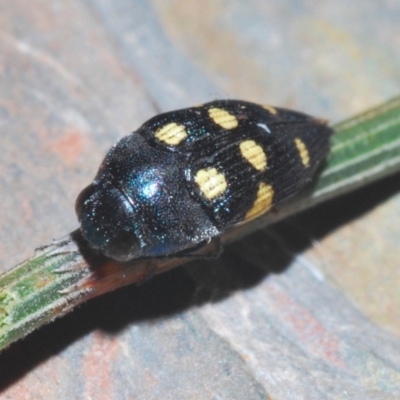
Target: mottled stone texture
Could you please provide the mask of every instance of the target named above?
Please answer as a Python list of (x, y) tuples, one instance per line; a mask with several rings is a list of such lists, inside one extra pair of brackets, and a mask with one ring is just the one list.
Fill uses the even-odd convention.
[[(77, 193), (91, 180), (108, 147), (155, 113), (221, 98), (236, 98), (294, 108), (337, 121), (400, 93), (400, 3), (396, 1), (282, 1), (150, 0), (51, 0), (0, 0), (0, 236), (1, 270), (5, 270), (32, 254), (34, 248), (77, 227), (73, 204)], [(285, 221), (229, 247), (219, 261), (203, 261), (160, 276), (137, 288), (129, 287), (93, 301), (64, 318), (37, 331), (0, 355), (0, 396), (9, 399), (317, 399), (400, 399), (400, 276), (399, 261), (400, 215), (399, 175)]]

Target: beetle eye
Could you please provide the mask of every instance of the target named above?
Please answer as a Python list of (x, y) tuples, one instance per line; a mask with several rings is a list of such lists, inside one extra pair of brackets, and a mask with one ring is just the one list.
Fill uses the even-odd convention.
[(78, 197), (76, 204), (76, 212), (81, 225), (81, 231), (83, 236), (90, 244), (93, 248), (97, 249), (107, 256), (119, 261), (126, 261), (130, 259), (139, 257), (141, 253), (140, 241), (134, 231), (134, 212), (132, 206), (121, 192), (107, 183), (99, 184), (94, 183), (85, 188)]
[(108, 242), (108, 250), (105, 252), (108, 256), (118, 261), (127, 261), (133, 258), (138, 258), (140, 255), (140, 244), (138, 239), (134, 233), (130, 231), (122, 231), (124, 230), (118, 232), (116, 236)]

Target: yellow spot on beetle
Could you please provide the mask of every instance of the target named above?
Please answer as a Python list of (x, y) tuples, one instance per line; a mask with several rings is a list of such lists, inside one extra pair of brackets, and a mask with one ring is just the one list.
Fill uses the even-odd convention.
[(246, 140), (242, 142), (239, 145), (242, 156), (257, 170), (262, 171), (266, 169), (267, 163), (267, 158), (265, 153), (262, 147), (252, 140)]
[(271, 114), (276, 115), (277, 115), (278, 111), (273, 107), (268, 105), (263, 105), (263, 108), (270, 112)]
[(248, 221), (256, 218), (260, 216), (266, 212), (271, 208), (273, 201), (274, 191), (272, 186), (262, 182), (259, 185), (256, 199), (252, 207), (245, 216), (244, 221)]
[(238, 121), (236, 117), (228, 112), (222, 109), (218, 108), (210, 108), (208, 111), (210, 117), (214, 122), (215, 123), (221, 126), (225, 129), (232, 129), (237, 127), (238, 125)]
[(295, 138), (294, 140), (297, 148), (299, 152), (300, 157), (302, 162), (305, 167), (308, 167), (310, 162), (310, 158), (308, 150), (306, 146), (303, 141), (299, 138)]
[(156, 131), (155, 135), (157, 139), (169, 145), (176, 146), (188, 136), (186, 130), (184, 126), (173, 122), (174, 123), (169, 123), (161, 127)]
[(201, 169), (196, 173), (195, 180), (204, 196), (209, 200), (211, 200), (216, 197), (224, 193), (227, 187), (227, 183), (224, 175), (215, 168), (211, 168), (209, 169)]

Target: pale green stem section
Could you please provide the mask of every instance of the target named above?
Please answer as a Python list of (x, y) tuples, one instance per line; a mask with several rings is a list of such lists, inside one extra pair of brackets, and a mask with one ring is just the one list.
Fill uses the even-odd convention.
[[(66, 313), (78, 304), (91, 298), (124, 285), (140, 281), (149, 274), (162, 272), (186, 262), (188, 259), (172, 259), (140, 261), (122, 266), (115, 263), (104, 261), (88, 265), (71, 235), (64, 239), (37, 251), (32, 258), (20, 264), (0, 277), (0, 350), (47, 322)], [(332, 150), (325, 165), (312, 190), (306, 197), (300, 197), (285, 207), (276, 215), (270, 213), (224, 236), (223, 242), (230, 242), (267, 224), (298, 211), (348, 192), (400, 170), (400, 97), (399, 97), (363, 114), (343, 122), (335, 126), (336, 133), (332, 138)]]
[[(63, 248), (62, 243), (58, 242), (42, 250), (37, 251), (32, 258), (18, 265), (0, 277), (0, 350), (9, 344), (50, 320), (57, 315), (57, 309), (68, 306), (69, 300), (62, 290), (74, 285), (84, 274), (84, 270), (77, 269), (75, 272), (73, 267), (82, 261), (79, 252), (72, 248), (64, 252), (58, 250)], [(67, 271), (69, 265), (73, 269), (69, 272), (58, 274), (57, 270), (61, 268)]]
[(320, 202), (328, 198), (332, 198), (365, 185), (382, 177), (387, 176), (399, 170), (400, 156), (400, 98), (398, 97), (380, 106), (334, 126), (336, 132), (332, 139), (332, 147), (326, 166), (320, 175), (311, 195), (311, 203)]

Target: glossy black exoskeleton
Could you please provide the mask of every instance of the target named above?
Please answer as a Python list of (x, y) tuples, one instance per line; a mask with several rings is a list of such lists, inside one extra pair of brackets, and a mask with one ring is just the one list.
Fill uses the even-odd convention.
[(110, 151), (103, 162), (93, 183), (83, 190), (77, 199), (76, 208), (83, 235), (93, 248), (116, 260), (125, 261), (135, 258), (169, 256), (198, 247), (202, 243), (220, 235), (229, 228), (249, 221), (265, 213), (273, 206), (301, 190), (312, 178), (321, 162), (329, 151), (329, 141), (332, 131), (325, 122), (298, 112), (240, 101), (225, 100), (211, 102), (201, 106), (165, 113), (152, 118), (136, 131), (119, 141)]

